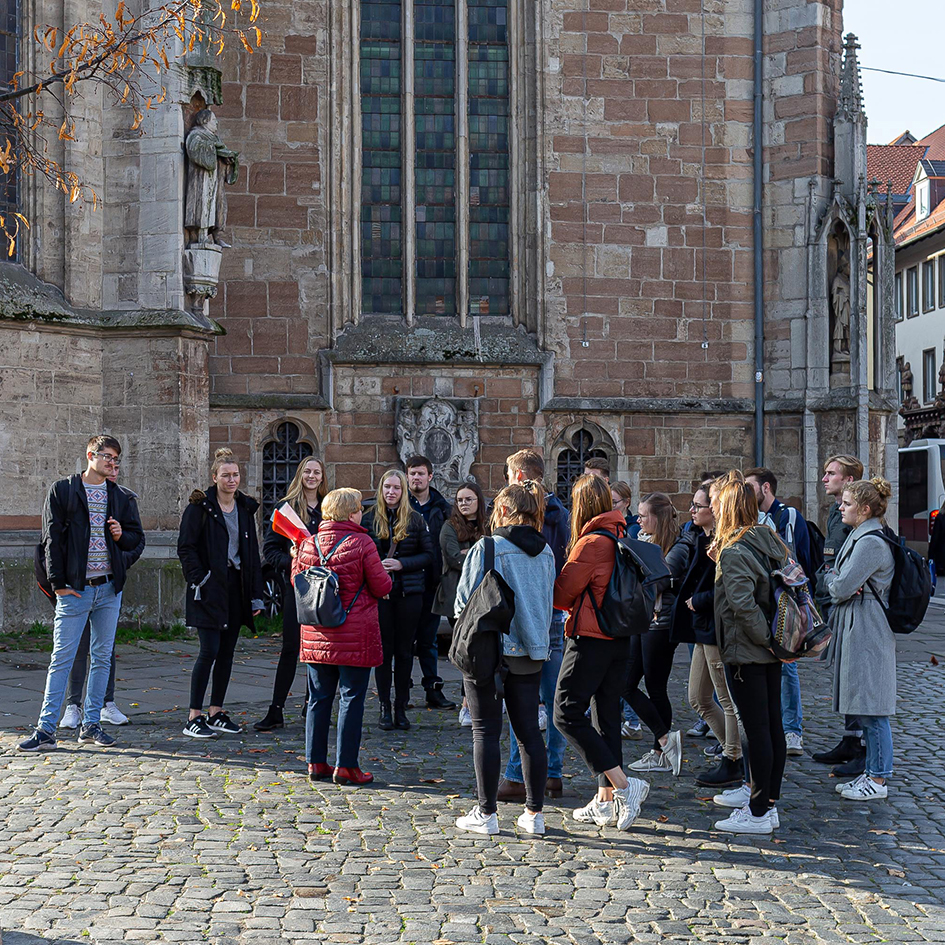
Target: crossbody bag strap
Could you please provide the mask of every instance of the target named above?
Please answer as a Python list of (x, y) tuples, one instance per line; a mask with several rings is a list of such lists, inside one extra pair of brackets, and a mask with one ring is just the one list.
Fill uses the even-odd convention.
[(328, 561), (340, 545), (351, 536), (345, 535), (333, 544), (327, 553), (323, 554), (322, 552), (316, 534), (314, 544), (319, 557), (320, 563), (324, 567)]
[(484, 540), (484, 575), (490, 571), (495, 569), (495, 543), (493, 537), (486, 537)]

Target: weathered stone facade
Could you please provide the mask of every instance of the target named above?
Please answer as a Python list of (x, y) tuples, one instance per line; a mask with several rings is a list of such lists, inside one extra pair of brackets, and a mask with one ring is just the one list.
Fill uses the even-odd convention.
[[(380, 472), (397, 462), (394, 428), (396, 398), (440, 397), (478, 400), (480, 448), (472, 471), (488, 491), (499, 487), (507, 453), (530, 444), (544, 451), (552, 484), (559, 457), (582, 435), (638, 493), (656, 489), (684, 495), (703, 470), (754, 464), (753, 7), (751, 0), (510, 0), (511, 317), (477, 316), (366, 315), (361, 311), (359, 5), (269, 0), (263, 6), (264, 44), (253, 56), (229, 49), (223, 58), (219, 134), (241, 156), (241, 175), (227, 191), (228, 219), (219, 290), (208, 306), (213, 322), (176, 338), (181, 379), (207, 350), (206, 391), (178, 384), (181, 405), (190, 396), (202, 421), (180, 431), (190, 450), (182, 472), (152, 468), (145, 427), (133, 433), (138, 402), (109, 403), (117, 375), (95, 389), (101, 401), (76, 418), (74, 441), (63, 441), (17, 500), (25, 528), (35, 524), (44, 480), (75, 466), (81, 422), (104, 423), (128, 442), (127, 483), (142, 493), (143, 514), (172, 529), (184, 492), (202, 480), (211, 448), (228, 443), (245, 462), (248, 491), (261, 490), (265, 450), (286, 420), (330, 464), (333, 482), (374, 492)], [(828, 287), (812, 280), (811, 231), (827, 209), (841, 164), (834, 162), (833, 120), (841, 84), (841, 0), (776, 0), (764, 3), (763, 178), (765, 460), (783, 480), (780, 492), (817, 518), (820, 499), (810, 477), (827, 452), (856, 450), (884, 469), (889, 378), (863, 399), (859, 376), (846, 397), (822, 398), (817, 345)], [(53, 195), (38, 186), (32, 213), (49, 224), (23, 261), (78, 306), (185, 309), (181, 271), (184, 167), (181, 146), (194, 114), (193, 84), (182, 80), (166, 106), (149, 115), (146, 137), (130, 137), (122, 110), (102, 107), (103, 133), (83, 125), (83, 168), (104, 184), (105, 210), (69, 209), (65, 215), (82, 235), (81, 279), (61, 262), (77, 244)], [(144, 328), (115, 350), (145, 356), (153, 334)], [(864, 415), (876, 436), (861, 437)]]

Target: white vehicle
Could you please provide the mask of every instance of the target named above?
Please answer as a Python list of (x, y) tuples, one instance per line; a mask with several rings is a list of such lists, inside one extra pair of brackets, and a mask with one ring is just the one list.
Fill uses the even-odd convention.
[(913, 441), (910, 445), (899, 449), (899, 533), (913, 547), (926, 554), (932, 525), (939, 511), (945, 503), (945, 439), (923, 439)]

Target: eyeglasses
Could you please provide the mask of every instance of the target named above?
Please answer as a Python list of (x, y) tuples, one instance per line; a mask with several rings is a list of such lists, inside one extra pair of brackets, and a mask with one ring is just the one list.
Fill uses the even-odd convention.
[(92, 454), (105, 460), (105, 462), (117, 467), (121, 465), (121, 459), (108, 453), (97, 451)]
[(690, 511), (697, 510), (706, 510), (711, 508), (711, 505), (705, 505), (692, 502), (689, 507)]

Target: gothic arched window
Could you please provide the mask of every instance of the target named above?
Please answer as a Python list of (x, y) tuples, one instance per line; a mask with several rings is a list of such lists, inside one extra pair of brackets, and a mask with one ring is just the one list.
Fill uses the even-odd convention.
[(363, 313), (372, 313), (504, 315), (511, 314), (510, 271), (510, 87), (509, 0), (362, 0), (360, 33), (361, 175), (361, 285)]
[(593, 458), (601, 458), (611, 460), (607, 452), (595, 443), (595, 439), (591, 431), (583, 428), (574, 433), (571, 439), (571, 447), (563, 449), (558, 456), (556, 493), (559, 499), (569, 508), (571, 504), (571, 492), (574, 482), (583, 474), (585, 462)]
[(300, 428), (294, 423), (286, 421), (278, 425), (274, 432), (274, 438), (263, 446), (262, 489), (263, 521), (268, 521), (277, 502), (285, 494), (299, 464), (303, 458), (313, 455), (312, 447), (301, 439)]

